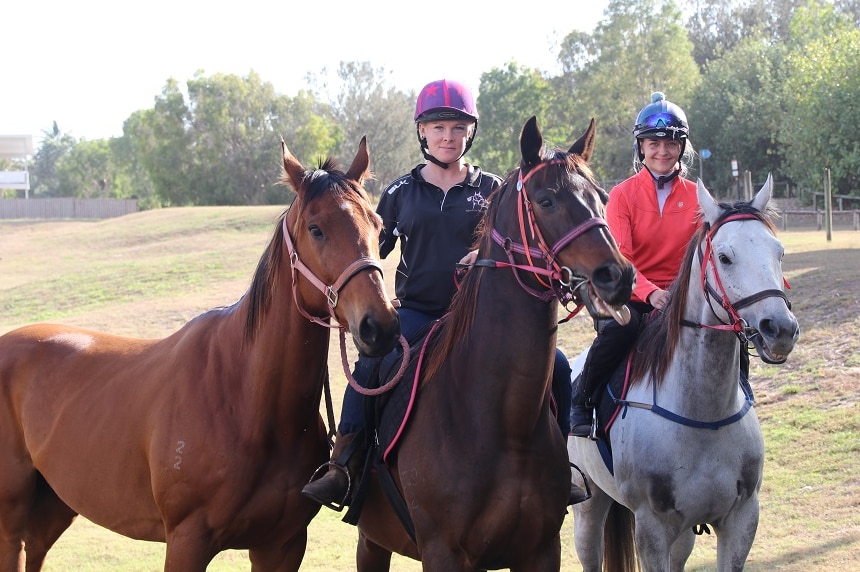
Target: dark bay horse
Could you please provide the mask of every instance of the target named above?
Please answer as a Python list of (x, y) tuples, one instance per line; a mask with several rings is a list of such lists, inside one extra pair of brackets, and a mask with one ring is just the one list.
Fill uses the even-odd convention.
[[(781, 263), (784, 250), (768, 217), (767, 207), (773, 184), (770, 177), (751, 203), (719, 206), (699, 180), (698, 197), (704, 224), (690, 242), (679, 276), (670, 289), (670, 301), (665, 310), (650, 319), (641, 333), (628, 368), (630, 390), (618, 403), (623, 407), (610, 428), (612, 473), (594, 440), (569, 437), (570, 460), (583, 470), (594, 497), (574, 507), (576, 551), (585, 572), (636, 570), (636, 555), (644, 571), (682, 571), (695, 543), (695, 531), (712, 526), (717, 536), (717, 571), (725, 572), (742, 570), (757, 530), (765, 446), (749, 387), (740, 384), (738, 338), (753, 343), (761, 360), (773, 364), (784, 363), (799, 337), (799, 326), (785, 295)], [(573, 363), (573, 378), (580, 372), (585, 352)]]
[(595, 183), (587, 163), (592, 154), (595, 128), (593, 120), (584, 135), (567, 151), (546, 149), (534, 116), (525, 123), (520, 136), (522, 162), (491, 198), (479, 238), (478, 261), (465, 277), (446, 317), (439, 321), (423, 360), (421, 387), (411, 419), (390, 466), (413, 523), (416, 541), (412, 542), (374, 477), (359, 520), (358, 571), (388, 570), (392, 551), (420, 560), (425, 571), (448, 572), (508, 568), (514, 571), (558, 571), (560, 564), (560, 532), (570, 491), (570, 473), (564, 440), (551, 410), (550, 378), (556, 344), (559, 298), (581, 283), (611, 306), (623, 306), (631, 294), (635, 271), (617, 249), (602, 217), (605, 194)]
[(379, 356), (392, 350), (399, 338), (399, 320), (386, 292), (378, 260), (378, 237), (381, 225), (361, 184), (368, 174), (369, 156), (364, 138), (350, 167), (344, 174), (330, 158), (317, 169), (305, 170), (282, 143), (285, 182), (297, 192), (294, 200), (278, 221), (270, 243), (263, 253), (248, 291), (235, 305), (205, 312), (165, 339), (135, 339), (47, 323), (23, 327), (0, 337), (0, 571), (40, 571), (47, 551), (79, 513), (105, 528), (135, 539), (167, 542), (164, 571), (202, 572), (217, 553), (226, 549), (248, 549), (254, 571), (298, 571), (306, 548), (307, 526), (320, 507), (299, 493), (316, 467), (329, 458), (325, 429), (318, 412), (327, 363), (331, 326), (348, 329), (360, 353)]

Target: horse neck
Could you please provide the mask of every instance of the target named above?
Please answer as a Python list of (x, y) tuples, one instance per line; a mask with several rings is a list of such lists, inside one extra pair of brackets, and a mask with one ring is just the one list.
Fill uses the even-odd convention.
[[(512, 270), (507, 268), (483, 269), (480, 280), (471, 328), (465, 335), (468, 342), (461, 347), (462, 359), (449, 359), (459, 370), (466, 363), (468, 370), (461, 377), (475, 397), (467, 401), (482, 410), (482, 416), (489, 411), (505, 420), (503, 430), (513, 433), (524, 430), (530, 435), (538, 418), (544, 413), (543, 406), (549, 399), (549, 379), (555, 353), (558, 303), (554, 300), (546, 303), (526, 292), (517, 280)], [(502, 260), (499, 249), (494, 249), (495, 260)]]
[[(679, 341), (664, 380), (660, 405), (665, 407), (673, 401), (676, 408), (700, 419), (713, 419), (724, 414), (732, 414), (737, 410), (739, 398), (739, 342), (737, 336), (731, 331), (683, 326), (680, 330)], [(706, 325), (721, 325), (712, 312), (702, 292), (700, 283), (694, 279), (689, 282), (683, 317), (689, 322)]]
[(255, 333), (250, 339), (246, 338), (247, 380), (250, 393), (249, 399), (256, 411), (271, 413), (266, 423), (283, 423), (289, 427), (305, 427), (299, 419), (304, 415), (315, 421), (326, 371), (331, 330), (323, 326), (313, 323), (299, 312), (291, 291), (292, 279), (288, 272), (283, 272), (274, 282), (277, 286), (271, 297), (269, 307), (261, 314)]

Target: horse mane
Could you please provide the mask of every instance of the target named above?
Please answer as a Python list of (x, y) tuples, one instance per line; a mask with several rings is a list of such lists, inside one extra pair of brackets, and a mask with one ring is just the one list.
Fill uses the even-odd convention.
[[(485, 267), (474, 267), (467, 272), (451, 301), (447, 316), (441, 321), (428, 347), (432, 348), (422, 377), (423, 383), (427, 382), (437, 373), (453, 350), (463, 344), (468, 344), (476, 309), (479, 286), (484, 273), (492, 269)], [(476, 240), (470, 249), (478, 249), (479, 255), (488, 253), (491, 247), (492, 234), (502, 197), (505, 193), (516, 192), (517, 175), (525, 166), (507, 172), (502, 184), (487, 197), (489, 205), (476, 230)], [(601, 200), (605, 203), (608, 196), (595, 182), (588, 164), (578, 155), (570, 153), (559, 148), (548, 150), (544, 149), (541, 154), (541, 161), (564, 160), (569, 170), (578, 173), (588, 179), (601, 194)], [(537, 175), (544, 178), (547, 172), (542, 172)]]
[[(332, 157), (320, 161), (317, 169), (305, 171), (301, 182), (302, 192), (296, 192), (292, 202), (279, 216), (269, 243), (259, 261), (250, 286), (244, 297), (248, 303), (245, 325), (245, 340), (249, 343), (253, 340), (260, 323), (265, 316), (271, 303), (272, 294), (276, 287), (284, 255), (285, 245), (283, 232), (285, 219), (294, 208), (298, 211), (294, 228), (290, 229), (293, 237), (296, 235), (296, 228), (302, 217), (302, 211), (307, 204), (323, 195), (326, 191), (330, 191), (336, 200), (340, 200), (352, 193), (367, 201), (367, 195), (363, 188), (347, 177)], [(291, 188), (293, 183), (284, 172), (276, 183)]]
[[(660, 387), (670, 364), (679, 340), (682, 327), (683, 314), (687, 301), (687, 294), (693, 267), (693, 261), (699, 250), (699, 246), (710, 231), (711, 226), (706, 223), (701, 225), (689, 242), (677, 277), (670, 286), (668, 304), (663, 312), (653, 312), (648, 316), (634, 346), (634, 356), (630, 376), (632, 383), (637, 383), (643, 380), (649, 375), (656, 387)], [(718, 204), (724, 210), (715, 222), (715, 226), (719, 226), (726, 217), (738, 214), (751, 215), (766, 225), (771, 232), (775, 232), (775, 227), (771, 219), (775, 212), (768, 207), (764, 213), (753, 207), (751, 202), (738, 202), (733, 204), (727, 203)]]

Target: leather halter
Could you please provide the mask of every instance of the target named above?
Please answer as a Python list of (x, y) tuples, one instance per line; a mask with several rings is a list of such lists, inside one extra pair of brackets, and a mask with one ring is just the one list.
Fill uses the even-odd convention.
[[(744, 342), (758, 334), (757, 330), (749, 326), (739, 315), (737, 310), (769, 297), (778, 297), (783, 299), (790, 310), (791, 304), (783, 290), (773, 289), (767, 289), (743, 298), (733, 303), (729, 301), (717, 269), (712, 243), (712, 238), (723, 225), (728, 222), (743, 220), (760, 220), (756, 215), (748, 213), (738, 213), (726, 217), (716, 222), (714, 226), (707, 232), (705, 239), (705, 248), (703, 253), (700, 245), (698, 252), (701, 270), (700, 279), (703, 293), (712, 313), (722, 325), (708, 325), (683, 320), (682, 325), (687, 326), (732, 331)], [(730, 322), (725, 322), (718, 317), (712, 303), (715, 302), (727, 312)], [(712, 268), (716, 289), (707, 281), (707, 268), (709, 264)], [(791, 288), (784, 277), (783, 282), (786, 288)]]
[[(364, 395), (377, 395), (389, 390), (400, 381), (409, 363), (410, 349), (406, 338), (401, 333), (400, 342), (404, 352), (404, 359), (396, 375), (385, 385), (376, 389), (369, 389), (361, 387), (354, 379), (350, 371), (346, 350), (345, 333), (346, 327), (340, 324), (335, 315), (334, 310), (337, 305), (340, 291), (350, 279), (360, 272), (368, 268), (377, 270), (382, 274), (382, 267), (374, 258), (365, 256), (358, 259), (345, 268), (335, 282), (331, 285), (327, 285), (321, 280), (301, 261), (295, 248), (286, 225), (286, 216), (282, 222), (284, 240), (289, 256), (292, 273), (292, 289), (294, 301), (299, 312), (306, 318), (316, 324), (330, 328), (339, 328), (340, 351), (345, 375), (350, 385), (360, 393)], [(311, 315), (300, 305), (297, 289), (297, 270), (326, 297), (330, 316), (322, 319)], [(334, 326), (328, 321), (329, 317), (335, 320)], [(330, 421), (332, 428), (334, 423)]]
[[(536, 173), (546, 166), (557, 165), (567, 165), (565, 160), (555, 159), (539, 163), (524, 175), (522, 168), (519, 169), (516, 187), (518, 195), (518, 217), (521, 243), (516, 243), (512, 238), (503, 236), (496, 228), (492, 229), (491, 235), (494, 242), (506, 251), (508, 259), (507, 263), (491, 260), (477, 262), (478, 266), (507, 267), (512, 268), (517, 281), (525, 291), (543, 301), (548, 301), (555, 298), (564, 303), (572, 296), (551, 285), (553, 280), (559, 283), (561, 287), (568, 289), (571, 293), (588, 281), (587, 279), (576, 275), (569, 267), (559, 265), (556, 258), (560, 251), (577, 238), (594, 227), (608, 227), (606, 221), (599, 217), (591, 217), (576, 226), (562, 237), (550, 249), (541, 232), (525, 188), (526, 182)], [(517, 270), (522, 270), (533, 273), (545, 290), (540, 291), (530, 287), (523, 282)], [(529, 264), (516, 264), (514, 254), (524, 255)], [(533, 259), (543, 259), (545, 267), (536, 266)], [(537, 247), (529, 246), (529, 233), (531, 240), (537, 242)], [(549, 282), (543, 280), (544, 276), (549, 278)]]
[[(367, 268), (376, 269), (382, 274), (382, 267), (375, 259), (365, 256), (358, 259), (345, 268), (336, 281), (329, 286), (324, 283), (301, 261), (293, 243), (286, 225), (286, 216), (282, 222), (284, 241), (286, 245), (292, 270), (292, 288), (294, 300), (300, 313), (312, 322), (325, 327), (345, 329), (345, 327), (338, 322), (334, 310), (337, 305), (340, 291), (350, 279), (358, 273)], [(300, 303), (297, 288), (297, 270), (326, 297), (329, 311), (329, 316), (325, 318), (320, 318), (309, 314)], [(334, 318), (335, 325), (330, 324), (329, 318)]]

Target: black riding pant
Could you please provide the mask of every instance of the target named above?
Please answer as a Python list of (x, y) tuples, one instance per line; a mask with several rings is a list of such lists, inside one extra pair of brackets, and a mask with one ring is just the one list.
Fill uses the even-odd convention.
[(625, 325), (620, 324), (612, 318), (595, 319), (595, 329), (597, 333), (587, 356), (582, 372), (581, 382), (575, 385), (573, 399), (574, 406), (584, 406), (600, 384), (607, 381), (614, 370), (624, 360), (638, 335), (641, 317), (654, 309), (650, 305), (641, 303), (632, 302), (627, 304), (631, 315), (630, 321)]

